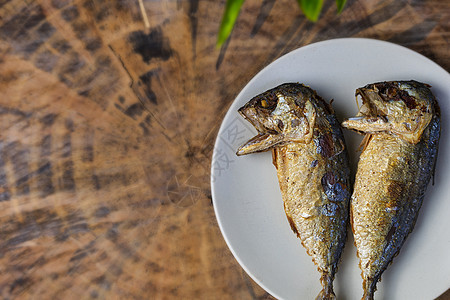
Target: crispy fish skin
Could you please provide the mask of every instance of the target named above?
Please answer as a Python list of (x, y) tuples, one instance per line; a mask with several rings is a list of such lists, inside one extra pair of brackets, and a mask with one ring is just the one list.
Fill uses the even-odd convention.
[(383, 82), (371, 84), (357, 90), (356, 94), (362, 96), (363, 104), (356, 118), (352, 118), (344, 122), (343, 126), (366, 134), (366, 144), (359, 161), (350, 208), (352, 229), (362, 272), (364, 294), (362, 299), (373, 299), (376, 285), (384, 271), (398, 253), (415, 224), (425, 191), (434, 171), (440, 133), (440, 110), (437, 102), (427, 85), (414, 81), (400, 81), (398, 82)]
[(333, 282), (342, 251), (345, 243), (347, 231), (349, 202), (351, 191), (349, 164), (347, 151), (341, 128), (331, 107), (310, 88), (300, 84), (291, 83), (279, 86), (255, 97), (239, 110), (242, 116), (254, 125), (259, 134), (238, 149), (237, 155), (240, 155), (272, 149), (274, 164), (276, 168), (285, 211), (289, 224), (300, 240), (321, 274), (321, 283), (323, 288), (316, 299), (334, 299)]

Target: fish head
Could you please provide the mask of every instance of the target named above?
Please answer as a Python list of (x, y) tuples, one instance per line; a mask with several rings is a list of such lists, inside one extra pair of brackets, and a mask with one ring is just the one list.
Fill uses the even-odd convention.
[(410, 143), (417, 144), (420, 140), (423, 132), (430, 122), (434, 113), (434, 108), (436, 100), (430, 90), (428, 85), (415, 81), (393, 81), (389, 82), (382, 82), (371, 84), (356, 90), (356, 97), (362, 99), (362, 104), (356, 117), (350, 118), (341, 124), (345, 127), (363, 133), (373, 134), (383, 132), (393, 134)]
[(312, 139), (313, 129), (316, 116), (316, 111), (314, 106), (310, 99), (316, 95), (314, 91), (308, 87), (295, 83), (284, 84), (258, 95), (253, 98), (237, 111), (258, 130), (258, 134), (243, 145), (237, 150), (237, 155), (242, 155), (257, 152), (265, 151), (290, 142), (300, 142), (307, 143)]

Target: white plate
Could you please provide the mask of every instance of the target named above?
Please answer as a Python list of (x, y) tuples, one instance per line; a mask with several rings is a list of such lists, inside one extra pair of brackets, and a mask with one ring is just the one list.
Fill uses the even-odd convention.
[[(222, 233), (232, 253), (243, 268), (258, 284), (275, 297), (281, 299), (314, 299), (320, 290), (319, 273), (297, 238), (291, 230), (284, 212), (275, 169), (272, 164), (270, 152), (237, 157), (234, 152), (244, 142), (256, 134), (255, 129), (238, 115), (237, 110), (255, 95), (286, 82), (299, 82), (309, 85), (327, 100), (334, 99), (333, 106), (340, 120), (355, 115), (357, 109), (354, 94), (356, 88), (378, 81), (399, 80), (415, 80), (431, 84), (433, 92), (439, 101), (442, 115), (442, 131), (436, 175), (435, 186), (429, 185), (414, 232), (409, 236), (400, 253), (384, 273), (375, 295), (375, 299), (433, 299), (450, 288), (450, 217), (450, 186), (447, 182), (450, 175), (450, 163), (448, 130), (450, 89), (450, 75), (442, 68), (422, 55), (401, 46), (377, 40), (350, 38), (330, 40), (309, 45), (290, 52), (269, 65), (256, 75), (238, 95), (225, 117), (218, 134), (213, 155), (211, 180), (213, 201), (216, 215)], [(362, 284), (353, 239), (350, 234), (334, 284), (338, 299), (360, 299), (362, 295)], [(361, 136), (344, 130), (354, 168), (359, 155), (355, 149), (361, 140)]]

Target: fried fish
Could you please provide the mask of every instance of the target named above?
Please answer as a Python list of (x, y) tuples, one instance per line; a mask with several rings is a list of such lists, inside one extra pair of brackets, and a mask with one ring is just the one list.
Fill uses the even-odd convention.
[(413, 228), (428, 184), (435, 168), (440, 132), (440, 112), (438, 104), (428, 85), (414, 81), (393, 81), (370, 84), (356, 90), (356, 96), (361, 98), (363, 103), (356, 116), (343, 122), (343, 126), (365, 135), (363, 142), (363, 150), (360, 156), (350, 207), (350, 216), (360, 268), (362, 272), (364, 294), (363, 299), (373, 299), (376, 285), (384, 271), (398, 253), (406, 238)]
[(349, 200), (351, 195), (350, 170), (346, 145), (339, 123), (330, 104), (326, 103), (315, 91), (305, 85), (294, 83), (287, 83), (267, 91), (253, 98), (239, 110), (239, 113), (257, 129), (258, 134), (238, 149), (237, 155), (272, 150), (274, 164), (276, 168), (284, 207), (288, 222), (317, 267), (321, 275), (322, 290), (316, 299), (334, 299), (333, 282), (346, 238)]

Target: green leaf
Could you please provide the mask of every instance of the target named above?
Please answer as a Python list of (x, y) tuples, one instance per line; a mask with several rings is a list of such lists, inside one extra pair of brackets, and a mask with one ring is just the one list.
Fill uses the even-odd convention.
[(297, 0), (301, 9), (307, 18), (315, 23), (318, 19), (323, 5), (323, 0)]
[(223, 15), (221, 24), (219, 30), (217, 42), (217, 46), (220, 47), (227, 39), (230, 35), (240, 11), (242, 5), (245, 0), (227, 0), (225, 7), (225, 10)]
[(336, 0), (337, 10), (338, 13), (342, 12), (343, 9), (346, 3), (346, 0)]

